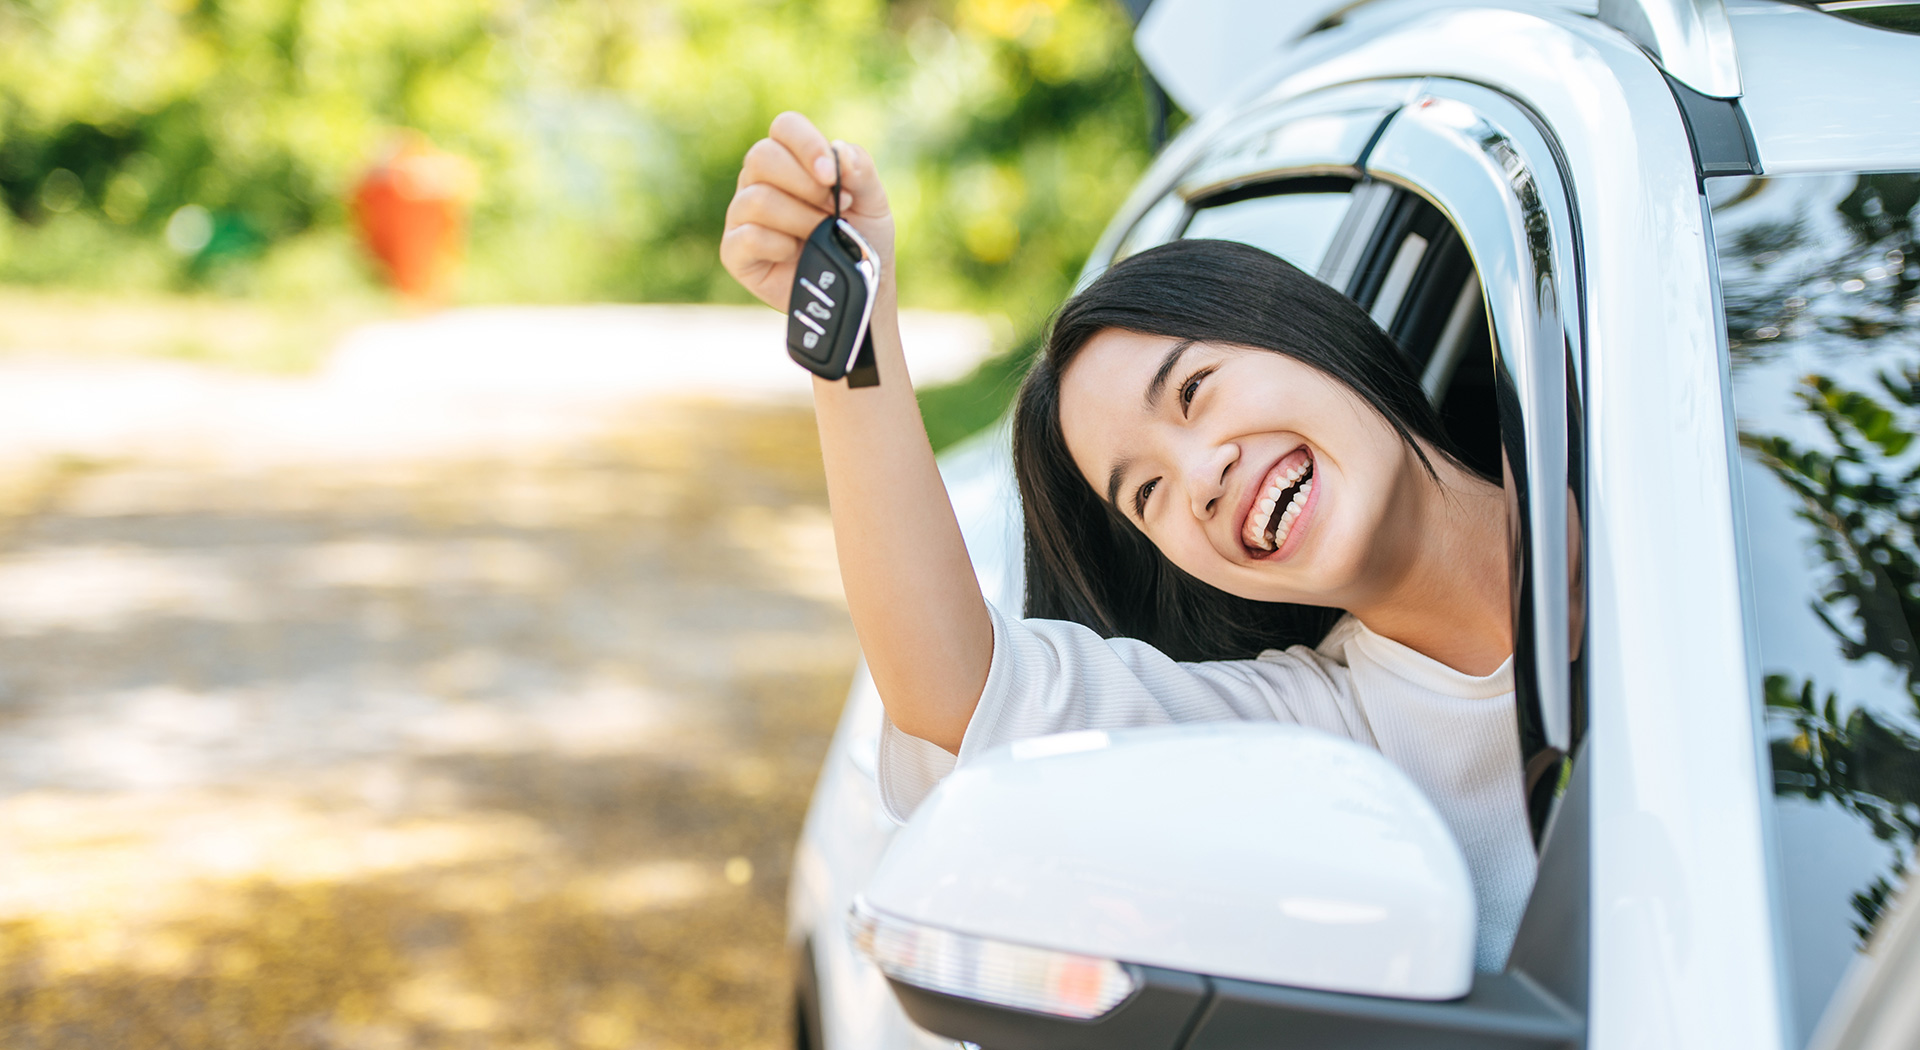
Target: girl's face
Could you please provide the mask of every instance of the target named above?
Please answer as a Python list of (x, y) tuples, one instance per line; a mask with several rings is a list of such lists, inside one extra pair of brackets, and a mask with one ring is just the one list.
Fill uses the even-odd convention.
[(1347, 607), (1390, 584), (1414, 552), (1418, 515), (1409, 513), (1428, 477), (1415, 454), (1382, 417), (1343, 384), (1292, 358), (1266, 350), (1193, 342), (1109, 328), (1090, 339), (1061, 378), (1061, 425), (1070, 454), (1098, 497), (1110, 501), (1180, 569), (1221, 590), (1247, 599)]

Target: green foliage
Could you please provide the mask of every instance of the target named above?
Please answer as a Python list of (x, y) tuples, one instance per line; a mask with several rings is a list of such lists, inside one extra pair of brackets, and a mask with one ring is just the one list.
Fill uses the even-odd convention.
[[(0, 0), (0, 280), (111, 288), (203, 288), (239, 294), (323, 295), (371, 280), (345, 232), (352, 183), (400, 129), (413, 129), (474, 162), (481, 174), (461, 297), (470, 300), (744, 300), (716, 262), (717, 242), (740, 158), (780, 109), (803, 109), (834, 135), (868, 143), (880, 161), (899, 213), (902, 293), (910, 305), (997, 310), (1031, 333), (1067, 288), (1087, 248), (1146, 160), (1145, 111), (1122, 8), (1108, 0), (301, 0)], [(167, 237), (169, 223), (193, 204), (212, 218), (209, 237)]]
[[(1801, 404), (1831, 438), (1833, 452), (1801, 446), (1783, 436), (1742, 433), (1741, 442), (1801, 500), (1797, 515), (1812, 526), (1815, 546), (1827, 567), (1828, 585), (1811, 607), (1851, 661), (1876, 656), (1900, 669), (1914, 713), (1920, 717), (1920, 651), (1916, 651), (1910, 626), (1920, 621), (1920, 467), (1888, 462), (1911, 446), (1920, 406), (1920, 368), (1908, 368), (1897, 376), (1882, 374), (1878, 381), (1896, 409), (1819, 374), (1808, 376), (1797, 393)], [(1764, 692), (1769, 718), (1777, 730), (1770, 744), (1776, 793), (1834, 802), (1863, 820), (1877, 838), (1893, 847), (1892, 869), (1853, 895), (1856, 932), (1864, 943), (1906, 869), (1906, 859), (1920, 838), (1920, 738), (1861, 705), (1845, 710), (1834, 692), (1818, 697), (1815, 682), (1773, 672), (1765, 677)]]

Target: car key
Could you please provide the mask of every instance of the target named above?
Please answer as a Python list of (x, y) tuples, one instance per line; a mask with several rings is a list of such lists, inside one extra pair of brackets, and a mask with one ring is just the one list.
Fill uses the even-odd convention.
[(841, 185), (838, 153), (835, 149), (834, 213), (816, 226), (802, 248), (790, 297), (787, 343), (790, 358), (828, 381), (845, 378), (850, 387), (866, 387), (880, 384), (869, 324), (879, 280), (879, 262), (876, 254), (855, 229), (840, 216)]

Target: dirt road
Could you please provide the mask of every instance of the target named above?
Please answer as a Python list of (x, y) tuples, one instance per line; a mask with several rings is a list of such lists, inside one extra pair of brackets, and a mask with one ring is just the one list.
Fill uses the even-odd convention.
[(856, 656), (837, 581), (809, 411), (788, 401), (745, 404), (657, 397), (623, 404), (549, 442), (441, 442), (430, 455), (276, 455), (224, 430), (220, 456), (164, 448), (17, 457), (0, 469), (0, 927), (0, 1044), (12, 1048), (506, 1048), (777, 1047), (789, 1040), (782, 901), (789, 850)]

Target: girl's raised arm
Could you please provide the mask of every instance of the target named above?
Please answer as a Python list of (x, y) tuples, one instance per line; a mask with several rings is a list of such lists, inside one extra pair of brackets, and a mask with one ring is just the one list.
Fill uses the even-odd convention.
[(726, 220), (720, 255), (729, 272), (761, 300), (785, 312), (802, 242), (830, 211), (836, 150), (843, 184), (842, 212), (881, 257), (881, 278), (870, 325), (882, 381), (877, 387), (854, 388), (814, 378), (814, 398), (841, 574), (852, 618), (876, 687), (895, 727), (956, 753), (985, 684), (993, 650), (992, 625), (919, 413), (901, 349), (893, 255), (894, 228), (886, 196), (869, 155), (857, 145), (829, 141), (803, 115), (787, 112), (774, 119), (769, 136), (749, 149)]

